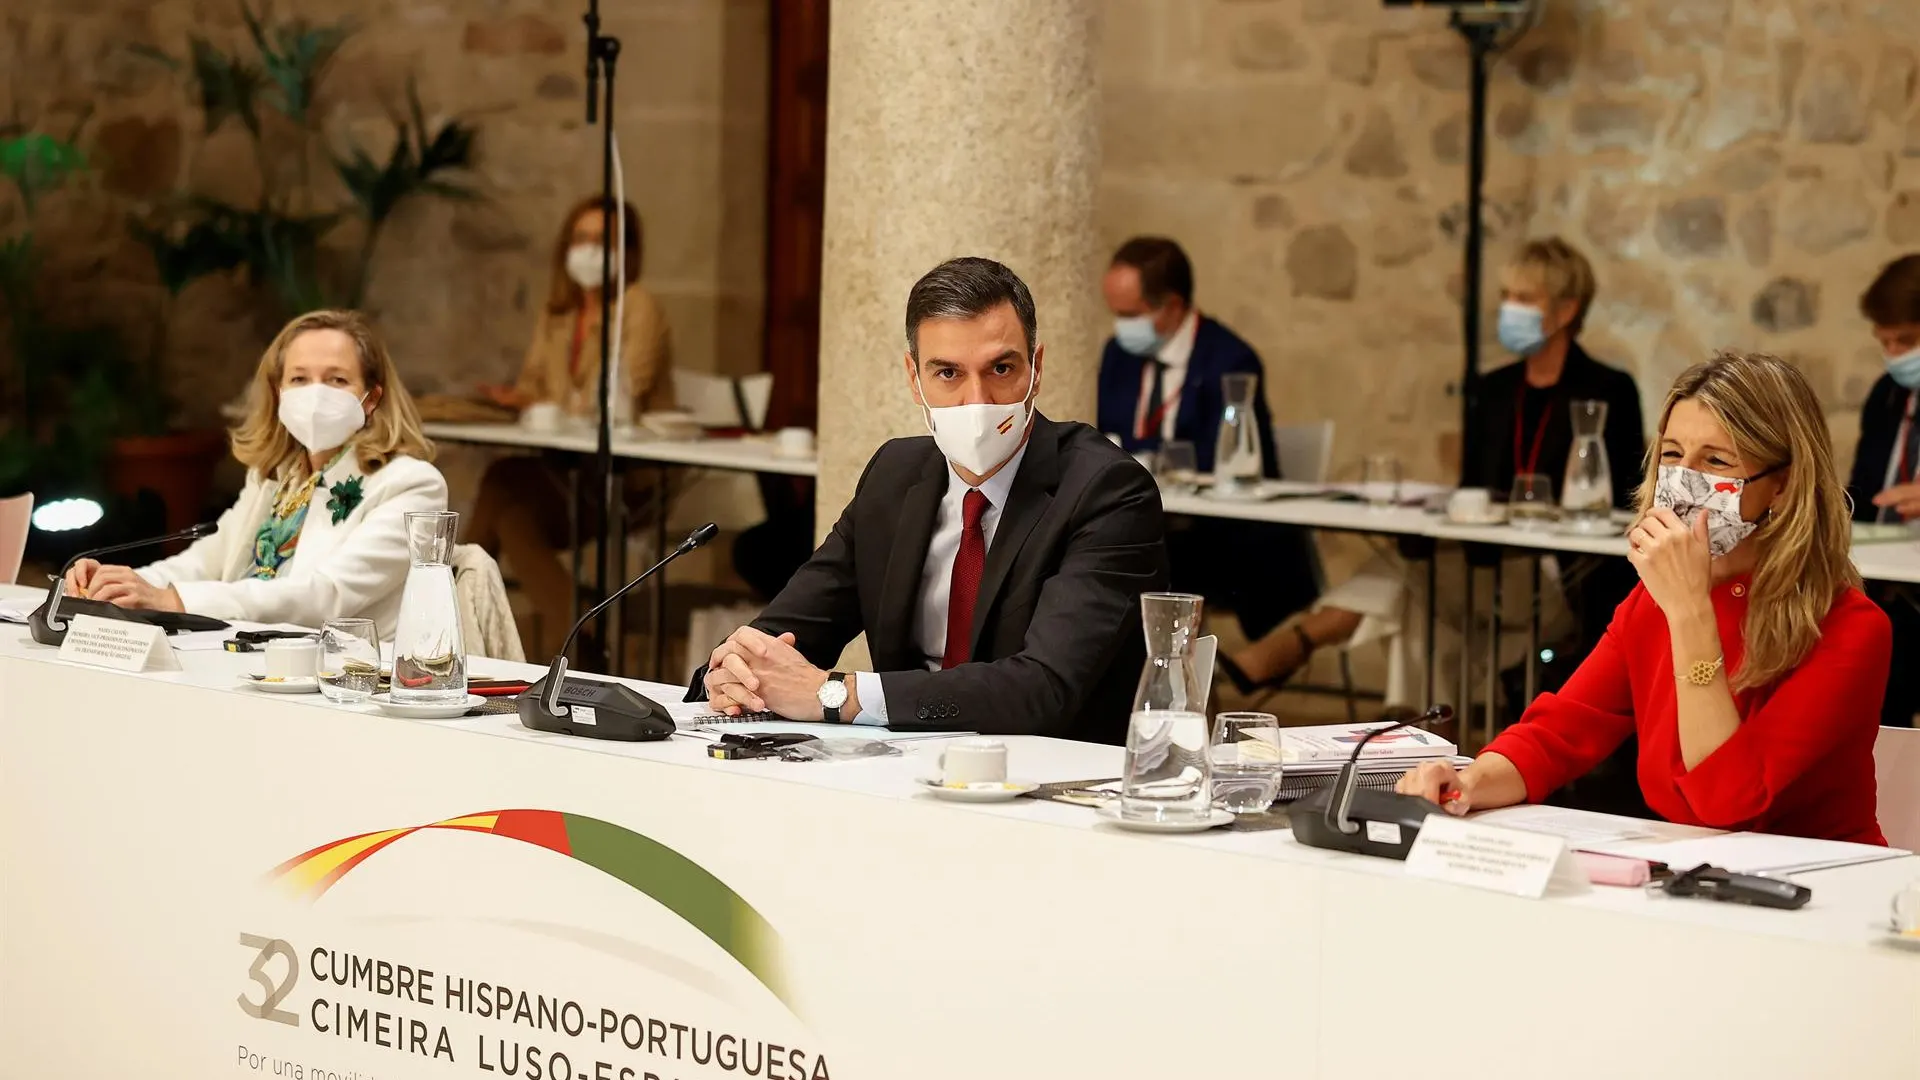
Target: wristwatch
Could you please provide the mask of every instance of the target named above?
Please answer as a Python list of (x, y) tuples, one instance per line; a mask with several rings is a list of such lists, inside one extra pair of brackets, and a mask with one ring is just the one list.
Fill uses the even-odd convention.
[(834, 671), (828, 673), (827, 680), (817, 689), (817, 698), (822, 707), (824, 722), (832, 724), (843, 723), (840, 710), (848, 701), (849, 692), (845, 681), (847, 677), (845, 673)]

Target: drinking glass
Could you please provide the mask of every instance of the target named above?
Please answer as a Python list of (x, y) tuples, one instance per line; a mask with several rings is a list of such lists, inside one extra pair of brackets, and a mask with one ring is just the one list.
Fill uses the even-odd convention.
[(320, 657), (319, 684), (322, 695), (329, 701), (342, 704), (352, 704), (369, 699), (377, 689), (380, 659), (376, 627), (372, 619), (344, 618), (325, 621), (320, 636)]
[(1197, 490), (1198, 484), (1197, 453), (1195, 446), (1190, 442), (1176, 440), (1165, 443), (1158, 452), (1155, 463), (1156, 478), (1163, 490), (1173, 493), (1186, 494)]
[(1215, 716), (1210, 753), (1213, 766), (1213, 794), (1217, 805), (1234, 814), (1260, 813), (1268, 810), (1278, 793), (1282, 778), (1279, 721), (1273, 714), (1252, 712), (1224, 712)]
[(1400, 496), (1401, 468), (1397, 458), (1385, 454), (1368, 456), (1363, 463), (1362, 488), (1369, 507), (1375, 509), (1386, 509), (1398, 504)]
[(1508, 507), (1509, 522), (1518, 529), (1535, 530), (1547, 528), (1556, 520), (1557, 514), (1550, 478), (1542, 474), (1519, 474), (1514, 481)]

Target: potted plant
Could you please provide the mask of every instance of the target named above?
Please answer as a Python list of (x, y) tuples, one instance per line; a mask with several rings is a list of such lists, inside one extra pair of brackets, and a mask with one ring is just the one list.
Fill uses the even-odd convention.
[[(113, 444), (113, 472), (117, 491), (171, 484), (178, 493), (167, 496), (170, 522), (179, 504), (183, 526), (197, 513), (225, 446), (222, 433), (173, 431), (174, 403), (166, 388), (162, 365), (177, 299), (193, 282), (210, 275), (239, 274), (259, 297), (262, 322), (275, 327), (298, 314), (316, 308), (361, 306), (383, 229), (401, 204), (420, 197), (471, 198), (471, 192), (447, 177), (471, 166), (476, 129), (455, 119), (429, 126), (411, 79), (404, 108), (389, 111), (396, 135), (383, 162), (354, 143), (331, 138), (313, 105), (335, 55), (354, 30), (347, 20), (317, 25), (296, 18), (268, 23), (246, 2), (241, 7), (250, 55), (226, 51), (204, 36), (190, 34), (184, 58), (145, 46), (137, 51), (181, 74), (188, 97), (201, 113), (207, 137), (232, 123), (242, 126), (259, 164), (259, 196), (248, 206), (203, 192), (181, 192), (157, 210), (130, 220), (129, 232), (149, 250), (163, 293), (148, 354), (132, 373), (131, 391), (120, 398), (126, 434)], [(348, 195), (341, 202), (325, 202), (312, 176), (317, 162), (330, 171)]]

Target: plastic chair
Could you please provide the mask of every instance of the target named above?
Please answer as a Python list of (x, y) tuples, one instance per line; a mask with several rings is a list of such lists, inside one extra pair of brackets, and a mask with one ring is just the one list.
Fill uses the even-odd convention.
[(1874, 750), (1877, 792), (1877, 817), (1883, 833), (1891, 846), (1911, 851), (1920, 851), (1920, 729), (1882, 726), (1879, 731)]
[(17, 577), (31, 526), (31, 517), (34, 504), (34, 494), (28, 493), (12, 498), (0, 499), (0, 584), (13, 584)]

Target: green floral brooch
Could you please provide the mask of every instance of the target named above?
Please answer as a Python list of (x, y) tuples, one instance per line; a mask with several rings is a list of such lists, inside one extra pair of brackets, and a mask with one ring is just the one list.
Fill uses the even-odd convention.
[(362, 477), (355, 476), (331, 486), (327, 505), (331, 515), (331, 522), (336, 525), (342, 523), (363, 501)]

